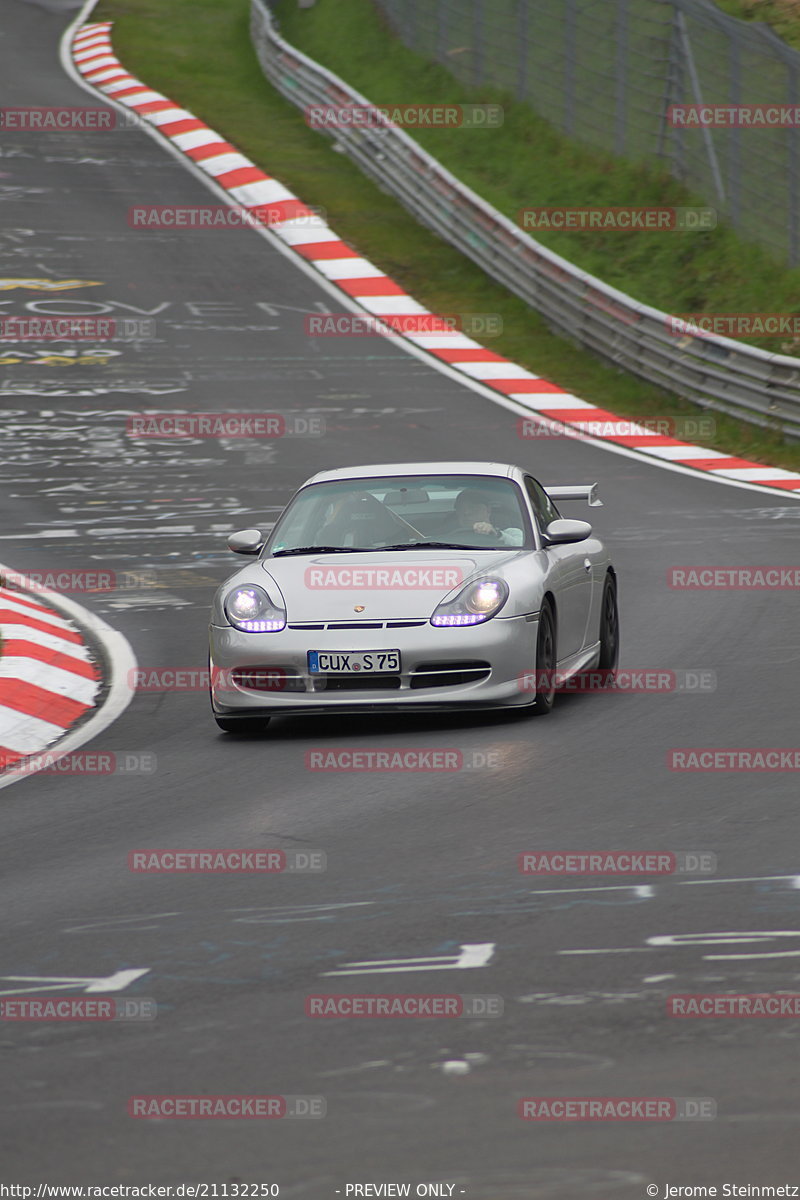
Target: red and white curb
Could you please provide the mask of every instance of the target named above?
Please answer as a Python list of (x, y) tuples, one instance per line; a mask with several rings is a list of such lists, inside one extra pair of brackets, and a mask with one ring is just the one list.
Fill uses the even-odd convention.
[(13, 588), (0, 584), (0, 790), (29, 777), (81, 747), (111, 725), (129, 705), (135, 693), (129, 682), (138, 665), (126, 637), (74, 600), (31, 584), (25, 576), (0, 563), (0, 581), (13, 580)]
[[(237, 205), (256, 213), (269, 210), (269, 230), (349, 301), (375, 317), (433, 316), (383, 272), (342, 241), (333, 230), (279, 182), (265, 173), (203, 122), (130, 74), (113, 54), (110, 22), (83, 24), (84, 15), (95, 6), (90, 0), (77, 22), (68, 51), (79, 78), (110, 100), (138, 114)], [(396, 339), (426, 351), (440, 365), (451, 369), (470, 385), (516, 411), (563, 424), (588, 441), (671, 470), (708, 476), (732, 485), (800, 492), (800, 473), (761, 464), (672, 438), (599, 408), (458, 333), (408, 333)]]
[(101, 688), (101, 674), (81, 630), (47, 605), (19, 591), (0, 586), (0, 764), (0, 772), (52, 746), (77, 722), (96, 706)]

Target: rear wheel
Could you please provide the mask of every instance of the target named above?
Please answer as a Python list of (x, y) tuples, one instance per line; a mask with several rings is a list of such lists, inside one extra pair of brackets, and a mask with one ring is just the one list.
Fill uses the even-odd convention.
[(222, 732), (233, 734), (257, 734), (265, 730), (271, 718), (267, 716), (244, 718), (229, 718), (214, 716), (215, 722)]
[(538, 626), (536, 656), (536, 680), (535, 711), (537, 715), (545, 715), (552, 710), (555, 697), (555, 676), (557, 659), (556, 648), (556, 631), (554, 614), (549, 601), (545, 600), (542, 605)]
[(619, 655), (619, 621), (616, 583), (612, 575), (606, 574), (601, 604), (599, 642), (600, 640), (600, 652), (598, 664), (599, 669), (613, 670), (617, 667)]

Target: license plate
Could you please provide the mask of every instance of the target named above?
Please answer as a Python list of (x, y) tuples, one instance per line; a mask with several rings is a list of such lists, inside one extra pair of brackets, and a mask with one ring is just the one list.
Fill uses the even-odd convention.
[(383, 650), (367, 652), (332, 652), (308, 651), (308, 668), (310, 673), (387, 673), (396, 674), (400, 672), (400, 650)]

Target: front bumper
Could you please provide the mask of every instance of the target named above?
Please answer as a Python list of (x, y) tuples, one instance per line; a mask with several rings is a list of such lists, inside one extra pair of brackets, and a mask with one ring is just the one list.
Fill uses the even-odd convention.
[[(215, 714), (222, 716), (247, 716), (300, 713), (363, 712), (410, 710), (426, 711), (465, 708), (525, 707), (533, 704), (534, 696), (520, 680), (534, 669), (538, 614), (507, 618), (497, 617), (473, 627), (436, 628), (428, 622), (404, 628), (338, 629), (286, 629), (278, 633), (248, 634), (227, 626), (210, 626), (211, 703)], [(308, 650), (340, 652), (400, 649), (401, 673), (376, 680), (368, 676), (346, 678), (311, 675), (306, 664)], [(247, 673), (261, 671), (261, 677)]]

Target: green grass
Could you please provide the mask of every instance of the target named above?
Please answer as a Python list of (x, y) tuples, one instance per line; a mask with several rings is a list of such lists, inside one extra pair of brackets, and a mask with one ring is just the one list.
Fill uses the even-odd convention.
[(762, 22), (766, 24), (789, 45), (795, 49), (800, 50), (800, 3), (796, 0), (715, 0), (716, 6), (729, 15), (741, 19)]
[[(114, 44), (123, 63), (146, 82), (192, 110), (308, 203), (323, 206), (336, 231), (434, 311), (499, 313), (505, 330), (486, 344), (600, 406), (629, 417), (697, 415), (697, 407), (618, 370), (550, 333), (536, 313), (489, 279), (472, 263), (422, 227), (331, 147), (330, 140), (308, 129), (300, 112), (281, 98), (263, 77), (250, 44), (246, 0), (112, 0), (104, 0), (92, 18), (115, 20)], [(403, 48), (387, 31), (368, 0), (320, 0), (314, 9), (299, 11), (293, 0), (280, 8), (283, 34), (378, 102), (499, 101), (508, 107), (501, 131), (428, 131), (418, 139), (452, 170), (506, 214), (530, 204), (699, 204), (673, 181), (627, 163), (595, 155), (560, 137), (526, 108), (490, 91), (470, 92), (443, 71)], [(703, 234), (542, 235), (542, 241), (581, 266), (644, 301), (675, 311), (794, 311), (800, 291), (800, 271), (783, 271), (762, 251), (742, 242), (726, 229)], [(714, 413), (718, 430), (703, 444), (756, 460), (800, 470), (800, 445), (784, 441), (779, 435)], [(770, 350), (788, 352), (772, 341)]]
[[(369, 0), (320, 0), (312, 10), (299, 10), (293, 0), (283, 0), (277, 7), (282, 32), (288, 40), (353, 84), (372, 101), (387, 103), (475, 100), (502, 102), (506, 110), (504, 125), (498, 130), (426, 129), (412, 134), (426, 149), (512, 220), (522, 208), (533, 205), (703, 205), (704, 199), (687, 192), (675, 179), (640, 165), (596, 154), (558, 135), (526, 106), (490, 90), (471, 91), (460, 85), (442, 68), (428, 63), (394, 39)], [(639, 300), (668, 311), (797, 311), (800, 269), (784, 270), (764, 251), (743, 241), (723, 225), (711, 232), (693, 234), (657, 233), (537, 232), (537, 238), (548, 247)]]
[[(482, 3), (409, 0), (371, 0), (381, 13), (391, 6), (403, 42), (428, 61), (440, 63), (466, 87), (486, 83), (504, 87), (562, 135), (575, 140), (595, 154), (642, 163), (655, 173), (669, 168), (665, 159), (685, 163), (687, 186), (708, 198), (717, 197), (717, 187), (699, 129), (680, 137), (663, 123), (663, 106), (672, 77), (672, 99), (692, 99), (687, 62), (677, 65), (674, 26), (675, 4), (656, 0), (579, 0), (486, 0)], [(789, 261), (792, 200), (788, 186), (766, 186), (766, 178), (785, 181), (793, 163), (785, 131), (764, 129), (757, 134), (758, 149), (769, 165), (751, 161), (752, 138), (745, 134), (742, 143), (732, 131), (715, 131), (713, 141), (722, 180), (740, 179), (740, 196), (729, 200), (738, 212), (737, 233), (743, 241), (762, 246), (781, 263)], [(688, 14), (687, 28), (705, 102), (729, 102), (733, 62), (726, 32)], [(778, 104), (787, 100), (788, 76), (776, 58), (771, 61), (760, 53), (763, 39), (744, 27), (736, 71), (743, 98)], [(284, 2), (287, 28), (300, 39), (313, 35), (315, 18), (308, 19)], [(321, 53), (342, 58), (328, 36), (314, 40)], [(335, 0), (321, 0), (329, 16)], [(609, 182), (626, 182), (615, 170)], [(478, 28), (475, 15), (483, 11), (484, 20)], [(559, 186), (568, 181), (547, 173)], [(625, 69), (617, 67), (621, 48)], [(655, 158), (659, 146), (666, 159)]]

